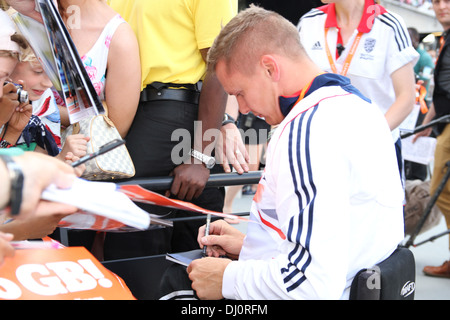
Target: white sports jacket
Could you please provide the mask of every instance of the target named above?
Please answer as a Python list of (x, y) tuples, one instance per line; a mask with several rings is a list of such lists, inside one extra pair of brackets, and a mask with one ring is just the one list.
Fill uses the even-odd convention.
[(307, 95), (290, 110), (283, 109), (287, 115), (274, 134), (268, 146), (265, 170), (251, 207), (251, 218), (255, 223), (249, 223), (247, 235), (238, 261), (231, 262), (225, 270), (222, 292), (225, 298), (234, 299), (343, 299), (348, 298), (350, 284), (356, 272), (363, 268), (369, 268), (388, 257), (392, 253), (403, 238), (403, 214), (402, 205), (403, 195), (392, 138), (384, 117), (377, 107), (369, 103), (349, 82), (347, 78), (333, 74), (322, 74), (313, 81)]
[[(346, 76), (350, 78), (352, 84), (379, 107), (384, 114), (395, 101), (395, 94), (391, 74), (398, 69), (409, 63), (415, 64), (418, 59), (419, 55), (412, 45), (408, 31), (402, 18), (394, 13), (388, 11), (380, 5), (373, 5), (373, 1), (366, 1), (364, 13), (359, 25), (345, 47), (341, 55), (337, 57), (337, 44), (341, 42), (339, 35), (334, 4), (329, 4), (313, 9), (302, 17), (298, 26), (300, 38), (303, 46), (312, 60), (324, 71), (331, 72), (331, 67), (326, 51), (327, 44), (338, 72), (341, 72), (358, 32), (363, 32), (362, 37), (351, 62)], [(399, 137), (399, 130), (395, 129), (391, 132), (395, 142)], [(329, 28), (328, 34), (325, 40), (325, 28)]]

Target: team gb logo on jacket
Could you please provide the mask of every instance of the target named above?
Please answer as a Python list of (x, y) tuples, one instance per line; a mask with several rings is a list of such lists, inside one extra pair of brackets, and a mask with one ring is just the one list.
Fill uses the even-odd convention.
[(374, 48), (376, 43), (376, 39), (372, 38), (369, 38), (365, 40), (364, 47), (367, 53), (371, 53), (372, 52)]

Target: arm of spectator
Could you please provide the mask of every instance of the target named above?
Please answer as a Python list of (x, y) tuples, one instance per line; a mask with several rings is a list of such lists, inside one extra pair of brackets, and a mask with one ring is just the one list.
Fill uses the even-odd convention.
[[(221, 133), (217, 141), (215, 148), (215, 155), (218, 163), (222, 165), (226, 173), (231, 172), (231, 164), (239, 174), (250, 171), (248, 166), (250, 159), (239, 129), (234, 123), (229, 123), (221, 126)], [(235, 119), (237, 119), (239, 114), (237, 99), (233, 96), (228, 96), (228, 100), (226, 108), (226, 113), (233, 117)]]
[(66, 159), (66, 154), (70, 153), (74, 156), (81, 158), (87, 154), (87, 144), (90, 139), (90, 137), (85, 136), (82, 134), (75, 134), (71, 135), (68, 135), (65, 141), (62, 149), (60, 153), (57, 157), (59, 159), (63, 161), (67, 160)]
[[(225, 110), (227, 101), (227, 95), (222, 86), (214, 74), (207, 73), (204, 80), (200, 97), (198, 119), (200, 121), (202, 130), (195, 130), (194, 137), (194, 149), (203, 153), (212, 152), (216, 142), (204, 141), (205, 132), (211, 129), (219, 130)], [(205, 166), (195, 159), (192, 159), (192, 164), (182, 164), (175, 168), (173, 172), (174, 179), (170, 191), (174, 195), (180, 199), (189, 201), (197, 197), (202, 193), (209, 178), (210, 172)], [(209, 48), (201, 50), (202, 55), (206, 62), (207, 53)]]
[(395, 92), (396, 99), (385, 115), (390, 129), (393, 130), (398, 127), (411, 112), (415, 103), (415, 78), (413, 68), (411, 63), (409, 63), (393, 72), (391, 76)]
[(42, 238), (53, 233), (58, 226), (60, 220), (69, 215), (76, 212), (77, 208), (60, 203), (52, 203), (45, 201), (41, 201), (37, 207), (35, 215), (26, 219), (20, 219), (9, 222), (0, 226), (0, 232), (8, 233), (14, 235), (14, 239), (20, 241), (20, 240), (37, 239)]
[[(22, 200), (20, 213), (17, 219), (25, 219), (38, 213), (43, 214), (39, 207), (42, 192), (51, 184), (55, 184), (57, 188), (70, 188), (76, 176), (73, 168), (67, 164), (53, 157), (33, 152), (25, 152), (24, 155), (14, 157), (15, 162), (21, 167), (24, 177), (24, 182), (22, 194)], [(1, 202), (6, 204), (9, 200), (9, 193), (2, 194)], [(1, 173), (4, 174), (3, 181), (9, 180), (7, 172), (5, 168)], [(60, 208), (60, 204), (54, 203), (49, 203), (49, 206), (54, 206)]]
[(105, 95), (109, 118), (113, 121), (122, 138), (126, 136), (133, 121), (139, 103), (141, 87), (141, 68), (139, 54), (139, 46), (135, 35), (129, 24), (123, 23), (118, 28), (112, 39), (108, 56)]
[(0, 100), (0, 126), (2, 126), (8, 122), (18, 106), (19, 106), (19, 101), (18, 103), (17, 98), (16, 89), (13, 83), (8, 83), (2, 87), (3, 92), (3, 96)]
[(31, 104), (27, 103), (22, 103), (16, 109), (13, 113), (8, 123), (6, 130), (3, 135), (3, 139), (7, 141), (13, 145), (15, 145), (22, 133), (24, 129), (28, 124), (32, 114), (33, 109)]
[[(436, 114), (434, 106), (432, 103), (428, 111), (423, 120), (421, 125), (425, 125), (429, 123), (429, 122), (433, 120)], [(432, 131), (432, 127), (426, 129), (416, 133), (413, 138), (412, 142), (414, 143), (419, 137), (426, 137), (430, 135)]]

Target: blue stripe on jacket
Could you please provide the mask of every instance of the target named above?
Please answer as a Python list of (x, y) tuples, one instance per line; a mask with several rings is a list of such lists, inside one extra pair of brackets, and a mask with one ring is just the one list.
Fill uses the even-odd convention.
[[(298, 216), (292, 217), (290, 221), (287, 235), (287, 239), (296, 244), (293, 250), (289, 253), (288, 257), (290, 262), (286, 268), (282, 268), (281, 272), (285, 274), (284, 283), (289, 285), (286, 290), (289, 292), (295, 289), (303, 283), (306, 279), (304, 274), (311, 262), (311, 258), (309, 254), (313, 223), (314, 204), (316, 189), (313, 179), (310, 155), (310, 129), (313, 118), (318, 106), (315, 107), (302, 113), (298, 118), (291, 122), (289, 137), (289, 161), (291, 174), (294, 185), (294, 191), (298, 199), (299, 207), (299, 212)], [(300, 240), (303, 232), (306, 232), (305, 246), (300, 246)], [(302, 129), (305, 124), (305, 141), (302, 146)], [(304, 225), (304, 214), (308, 214), (308, 225)], [(305, 163), (302, 163), (300, 159), (301, 154), (305, 155)], [(297, 232), (294, 232), (294, 223), (298, 224)], [(294, 279), (300, 272), (303, 274), (299, 279)], [(300, 168), (299, 177), (296, 174), (296, 168)], [(306, 261), (301, 265), (298, 264), (306, 257)], [(294, 135), (297, 135), (297, 142), (294, 144)], [(294, 128), (298, 125), (298, 129)]]

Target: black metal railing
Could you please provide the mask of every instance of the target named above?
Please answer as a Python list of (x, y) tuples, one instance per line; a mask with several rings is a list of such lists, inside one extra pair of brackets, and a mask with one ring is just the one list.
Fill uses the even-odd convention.
[[(252, 171), (242, 174), (234, 173), (229, 173), (211, 174), (205, 187), (221, 187), (252, 184), (258, 184), (259, 181), (262, 175), (262, 171)], [(169, 190), (173, 181), (173, 177), (155, 177), (153, 178), (134, 178), (117, 182), (118, 185), (139, 185), (144, 188), (153, 191)], [(174, 222), (205, 219), (205, 217), (201, 215), (194, 215), (190, 217), (169, 218), (168, 220)], [(240, 216), (245, 216), (249, 214), (249, 212), (234, 212), (233, 215)]]
[[(262, 172), (260, 171), (253, 171), (242, 174), (234, 173), (229, 173), (211, 174), (209, 179), (205, 187), (220, 187), (238, 185), (253, 184), (257, 184), (261, 178)], [(170, 187), (173, 181), (173, 177), (156, 177), (152, 178), (136, 178), (117, 182), (118, 185), (139, 185), (142, 187), (152, 191), (158, 191), (170, 189)]]

